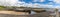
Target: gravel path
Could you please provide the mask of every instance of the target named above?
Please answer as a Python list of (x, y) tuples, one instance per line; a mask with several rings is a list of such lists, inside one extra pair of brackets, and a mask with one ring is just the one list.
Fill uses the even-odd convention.
[(28, 15), (29, 14), (25, 12), (21, 12), (9, 11), (0, 11), (0, 13), (7, 14), (19, 15), (26, 15), (24, 14)]
[(0, 11), (0, 17), (28, 17), (24, 15), (28, 15), (29, 14), (24, 12), (20, 12), (8, 11)]
[(5, 14), (0, 14), (0, 17), (27, 17), (24, 15), (17, 15)]
[[(33, 15), (24, 15), (22, 13), (24, 13), (24, 12), (19, 12), (19, 14), (17, 14), (17, 12), (15, 12), (14, 13), (12, 11), (7, 12), (7, 11), (0, 11), (0, 17), (49, 17), (49, 12), (43, 12), (38, 14), (33, 14)], [(15, 15), (14, 14), (15, 14)], [(16, 14), (17, 14), (17, 15)]]

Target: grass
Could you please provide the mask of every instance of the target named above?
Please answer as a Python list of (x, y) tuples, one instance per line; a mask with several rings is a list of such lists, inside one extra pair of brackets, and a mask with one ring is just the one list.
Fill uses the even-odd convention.
[(0, 10), (1, 10), (6, 7), (3, 6), (0, 6)]

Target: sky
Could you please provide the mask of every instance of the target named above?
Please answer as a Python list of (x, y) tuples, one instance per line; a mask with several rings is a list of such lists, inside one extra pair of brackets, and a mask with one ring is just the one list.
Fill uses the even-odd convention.
[(27, 7), (38, 8), (60, 8), (60, 0), (0, 0), (0, 5), (9, 6), (17, 6), (18, 7), (22, 6)]

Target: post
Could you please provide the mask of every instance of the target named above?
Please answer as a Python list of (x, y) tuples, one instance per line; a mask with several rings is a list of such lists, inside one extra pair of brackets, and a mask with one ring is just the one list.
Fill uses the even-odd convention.
[(59, 17), (59, 13), (57, 8), (56, 7), (55, 14), (56, 12), (56, 17)]

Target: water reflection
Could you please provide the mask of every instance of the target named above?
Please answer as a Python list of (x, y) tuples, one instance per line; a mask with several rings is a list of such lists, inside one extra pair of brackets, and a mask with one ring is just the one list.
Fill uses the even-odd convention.
[(31, 11), (31, 14), (36, 14), (36, 12), (35, 11)]

